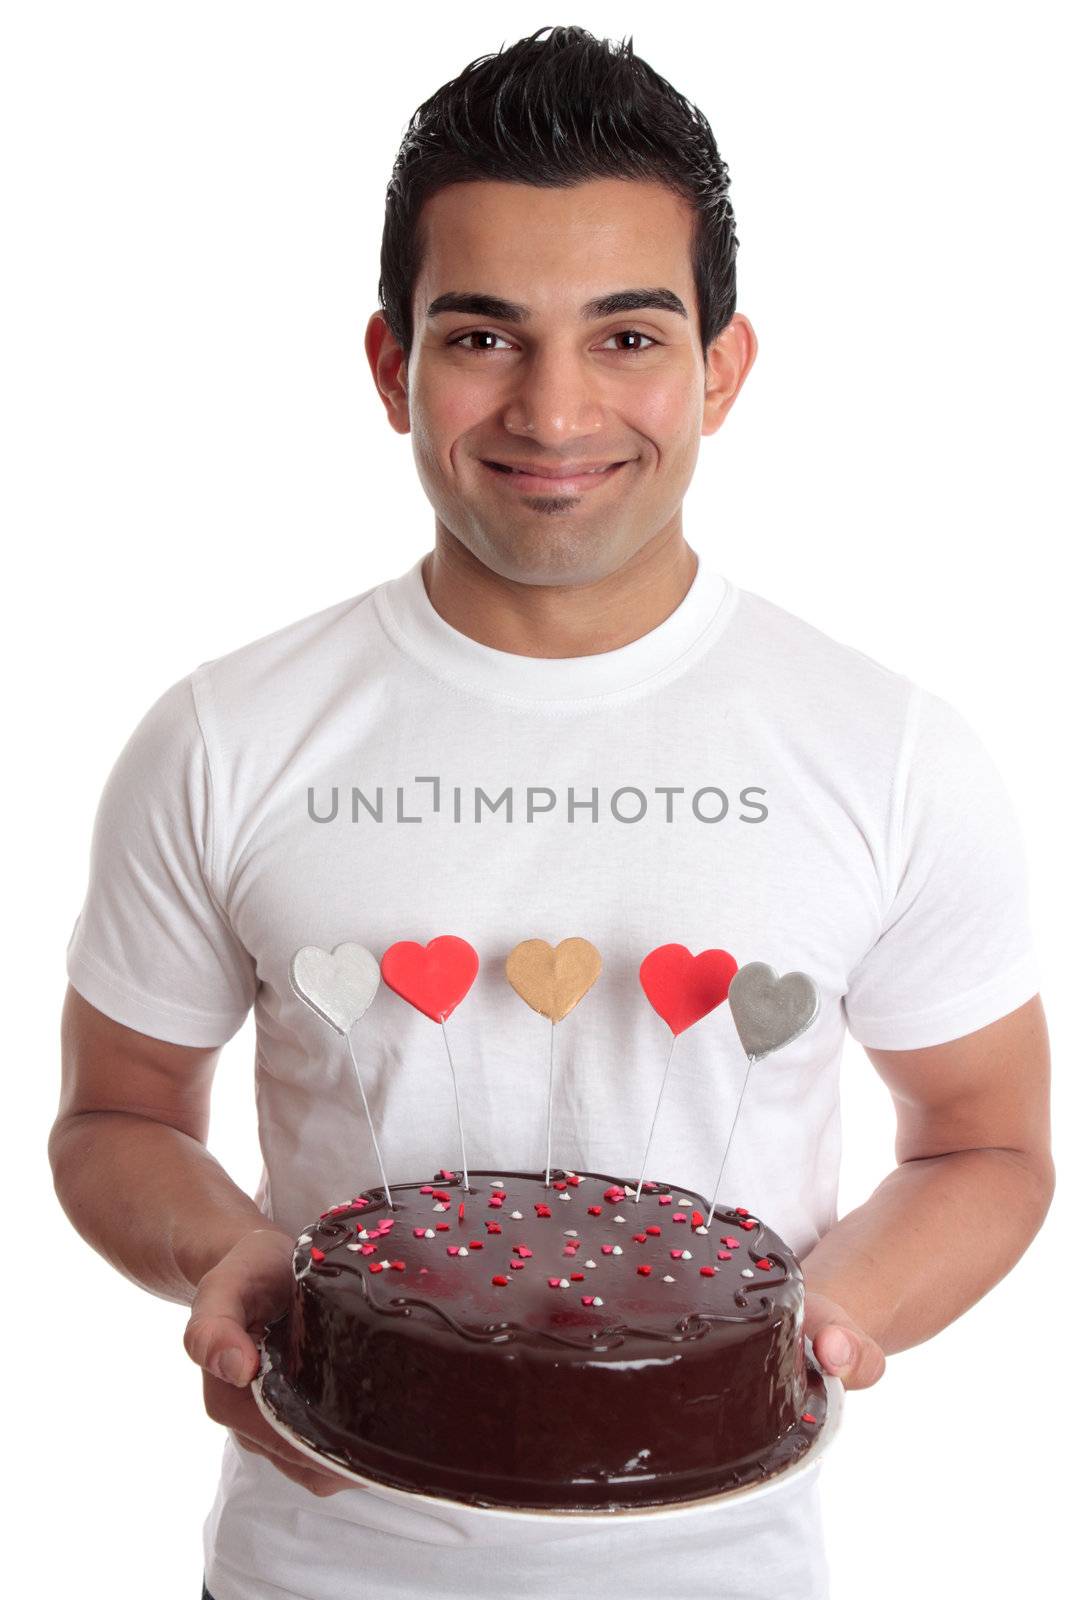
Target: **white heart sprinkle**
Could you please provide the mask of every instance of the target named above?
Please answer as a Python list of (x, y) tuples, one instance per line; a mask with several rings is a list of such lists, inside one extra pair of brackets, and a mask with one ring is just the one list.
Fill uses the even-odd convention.
[(491, 1180), (491, 1186), (499, 1188), (504, 1188), (503, 1180), (499, 1179)]
[(616, 1215), (613, 1219), (614, 1222), (619, 1223), (625, 1223), (627, 1220), (627, 1218), (621, 1215)]
[(677, 1202), (680, 1207), (691, 1207), (693, 1203), (689, 1198), (679, 1198), (678, 1202)]
[(362, 1241), (365, 1241), (369, 1239), (368, 1229), (362, 1228), (357, 1232), (357, 1238)]
[(594, 1269), (596, 1268), (597, 1264), (594, 1260), (587, 1260), (584, 1264), (587, 1268)]
[(388, 1259), (384, 1259), (381, 1263), (382, 1268), (385, 1269), (389, 1268), (391, 1264)]
[(302, 1233), (296, 1242), (299, 1245), (307, 1244), (311, 1242), (311, 1235), (306, 1233)]
[(754, 1271), (746, 1268), (741, 1270), (741, 1276), (747, 1278), (754, 1278)]
[(626, 1184), (624, 1188), (626, 1194), (632, 1197), (636, 1196), (636, 1189)]
[(697, 1235), (706, 1236), (708, 1233), (708, 1227), (701, 1225), (695, 1228), (694, 1231)]
[(517, 1220), (521, 1220), (523, 1216), (521, 1212), (516, 1210), (510, 1214), (511, 1218)]
[(612, 1255), (621, 1255), (623, 1252), (621, 1247), (617, 1245), (612, 1248)]
[(578, 1238), (577, 1230), (564, 1230), (564, 1237)]
[(567, 1192), (560, 1192), (557, 1198), (561, 1201), (568, 1202), (571, 1200), (571, 1195)]
[(681, 1259), (686, 1260), (692, 1259), (691, 1252), (688, 1250), (683, 1250)]
[(665, 1273), (663, 1281), (668, 1283), (672, 1283), (676, 1280), (670, 1275)]
[(437, 1202), (434, 1207), (434, 1211), (439, 1213), (447, 1211), (449, 1208), (449, 1204), (445, 1202)]
[(596, 1296), (593, 1300), (593, 1305), (598, 1307), (603, 1305), (603, 1301), (600, 1296)]
[(424, 1237), (427, 1239), (431, 1239), (435, 1237), (435, 1230), (428, 1228), (425, 1231)]
[(360, 1245), (354, 1242), (349, 1242), (346, 1246), (347, 1249), (354, 1252), (361, 1252), (362, 1248)]
[(466, 1247), (460, 1247), (458, 1253), (460, 1257), (464, 1257), (468, 1256), (469, 1252)]
[(563, 1277), (560, 1281), (560, 1287), (564, 1289), (570, 1287), (570, 1281)]

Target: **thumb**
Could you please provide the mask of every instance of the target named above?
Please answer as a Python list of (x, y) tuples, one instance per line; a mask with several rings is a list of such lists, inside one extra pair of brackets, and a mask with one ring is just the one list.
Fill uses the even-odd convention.
[(885, 1371), (886, 1362), (884, 1353), (874, 1340), (857, 1328), (831, 1322), (815, 1332), (812, 1343), (816, 1358), (827, 1373), (839, 1377), (849, 1390), (869, 1387), (879, 1380)]
[(227, 1382), (240, 1387), (248, 1384), (256, 1376), (259, 1366), (258, 1348), (250, 1336), (244, 1323), (244, 1306), (234, 1284), (215, 1272), (209, 1272), (198, 1287), (184, 1335), (184, 1348), (196, 1364)]

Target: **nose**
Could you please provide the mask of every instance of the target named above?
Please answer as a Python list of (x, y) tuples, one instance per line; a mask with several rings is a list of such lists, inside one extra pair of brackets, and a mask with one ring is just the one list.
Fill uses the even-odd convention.
[(542, 348), (524, 362), (505, 405), (503, 423), (507, 432), (530, 438), (551, 449), (577, 439), (596, 435), (603, 426), (603, 407), (595, 389), (596, 377), (583, 364), (580, 354), (568, 350)]

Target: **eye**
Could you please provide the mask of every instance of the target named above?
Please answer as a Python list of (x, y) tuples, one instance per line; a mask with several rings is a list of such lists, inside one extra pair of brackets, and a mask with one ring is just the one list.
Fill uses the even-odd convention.
[(493, 350), (484, 345), (476, 346), (466, 344), (468, 340), (496, 340), (502, 343), (506, 343), (502, 336), (490, 330), (481, 329), (472, 331), (448, 341), (450, 346), (462, 347), (467, 348), (476, 353), (494, 353)]
[(632, 346), (616, 353), (630, 354), (634, 355), (645, 353), (646, 349), (660, 342), (643, 333), (638, 330), (622, 330), (610, 336), (609, 339), (642, 339), (646, 341), (646, 345), (642, 348)]

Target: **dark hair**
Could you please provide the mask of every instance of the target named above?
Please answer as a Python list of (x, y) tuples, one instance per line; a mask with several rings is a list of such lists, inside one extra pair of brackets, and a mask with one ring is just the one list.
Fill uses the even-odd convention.
[(632, 50), (632, 37), (615, 45), (579, 27), (544, 28), (493, 55), (477, 58), (421, 105), (410, 119), (387, 188), (378, 297), (389, 329), (408, 356), (413, 342), (412, 294), (424, 251), (418, 222), (426, 199), (452, 183), (482, 180), (514, 181), (545, 187), (564, 187), (602, 176), (659, 180), (693, 205), (693, 265), (704, 351), (732, 318), (736, 305), (736, 238), (727, 169), (706, 117)]

